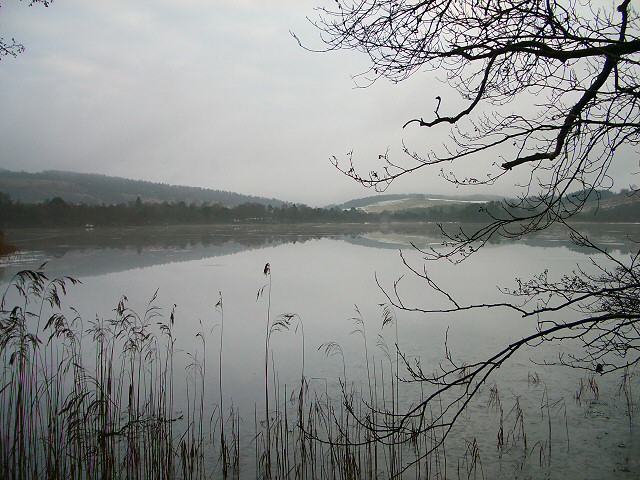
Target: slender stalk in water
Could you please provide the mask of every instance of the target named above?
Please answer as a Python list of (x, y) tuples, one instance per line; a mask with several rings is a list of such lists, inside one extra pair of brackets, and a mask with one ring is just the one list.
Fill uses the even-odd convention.
[(269, 438), (271, 433), (269, 393), (269, 346), (271, 326), (270, 314), (271, 312), (271, 290), (272, 282), (270, 264), (268, 263), (264, 267), (263, 274), (269, 278), (268, 284), (263, 286), (258, 292), (257, 298), (263, 295), (266, 288), (268, 287), (267, 297), (268, 299), (266, 329), (265, 334), (264, 357), (264, 377), (265, 389), (264, 393), (265, 409), (265, 472), (265, 478), (271, 479), (271, 466), (272, 464), (270, 440)]

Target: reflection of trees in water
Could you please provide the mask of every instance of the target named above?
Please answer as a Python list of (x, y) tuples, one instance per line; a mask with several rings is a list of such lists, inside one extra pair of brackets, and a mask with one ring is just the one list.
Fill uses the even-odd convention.
[(320, 238), (341, 236), (347, 234), (358, 235), (362, 232), (370, 231), (374, 229), (366, 226), (330, 226), (323, 228), (313, 225), (297, 228), (272, 226), (263, 228), (237, 227), (222, 228), (218, 227), (148, 227), (113, 229), (109, 228), (88, 230), (80, 229), (45, 230), (35, 229), (13, 230), (10, 234), (11, 238), (24, 249), (36, 249), (62, 255), (70, 250), (105, 248), (146, 250), (153, 249), (185, 249), (197, 247), (215, 247), (233, 243), (250, 248), (282, 243), (297, 243)]
[[(420, 224), (412, 227), (402, 225), (396, 228), (392, 225), (374, 232), (363, 232), (353, 235), (349, 235), (342, 237), (348, 242), (368, 247), (396, 249), (412, 245), (422, 248), (436, 247), (442, 244), (444, 239), (437, 227), (433, 224), (425, 225)], [(627, 255), (636, 251), (640, 240), (640, 225), (634, 224), (588, 224), (584, 223), (576, 229), (596, 244), (605, 246), (608, 251), (615, 250)], [(546, 231), (531, 233), (525, 238), (517, 240), (504, 238), (499, 236), (492, 237), (486, 242), (490, 245), (496, 245), (521, 244), (533, 247), (564, 247), (572, 251), (584, 254), (594, 254), (592, 250), (571, 241), (565, 227), (549, 227)], [(476, 224), (463, 224), (458, 227), (464, 232), (475, 231)], [(451, 233), (454, 229), (453, 224), (448, 224), (444, 227)]]
[[(11, 237), (24, 251), (37, 252), (40, 264), (47, 259), (51, 260), (47, 268), (48, 274), (61, 276), (71, 274), (78, 277), (119, 272), (127, 270), (229, 255), (248, 250), (267, 248), (287, 243), (303, 243), (309, 240), (327, 237), (342, 237), (344, 228), (319, 231), (317, 226), (310, 226), (306, 229), (252, 228), (242, 227), (216, 228), (196, 226), (192, 227), (149, 227), (118, 229), (41, 229), (19, 230), (11, 232)], [(35, 267), (32, 261), (10, 265), (9, 271), (14, 272), (19, 269)]]
[[(284, 243), (302, 243), (312, 239), (331, 238), (342, 238), (356, 240), (367, 234), (374, 234), (384, 249), (384, 243), (407, 243), (421, 239), (432, 243), (444, 241), (439, 228), (436, 224), (389, 223), (372, 225), (333, 225), (269, 226), (261, 228), (241, 227), (216, 228), (196, 226), (190, 227), (148, 227), (113, 229), (109, 228), (88, 230), (82, 229), (42, 230), (38, 229), (16, 230), (9, 233), (9, 238), (23, 249), (45, 250), (51, 256), (60, 257), (70, 250), (94, 249), (98, 248), (135, 249), (139, 252), (151, 249), (185, 249), (203, 247), (217, 247), (232, 243), (251, 248)], [(640, 224), (583, 224), (579, 229), (591, 239), (606, 245), (612, 245), (626, 253), (637, 247), (634, 239), (640, 239)], [(520, 241), (533, 246), (545, 246), (567, 240), (566, 247), (576, 249), (568, 240), (568, 234), (561, 228), (553, 228), (530, 236)], [(512, 241), (498, 237), (489, 239), (489, 243), (498, 244)], [(465, 231), (475, 230), (475, 224), (461, 224), (459, 228)], [(446, 228), (451, 231), (452, 225), (447, 223)], [(389, 236), (389, 242), (385, 241), (385, 236)]]
[[(608, 251), (616, 250), (626, 255), (637, 252), (640, 239), (640, 225), (636, 224), (586, 224), (575, 225), (576, 230), (592, 242), (601, 246)], [(564, 226), (556, 226), (547, 230), (528, 235), (525, 241), (526, 245), (547, 247), (561, 245), (573, 251), (585, 254), (591, 254), (595, 253), (591, 248), (572, 242), (569, 237), (569, 233)], [(493, 241), (489, 243), (501, 243)]]
[[(290, 243), (299, 243), (326, 238), (336, 239), (368, 247), (395, 249), (409, 247), (412, 243), (418, 246), (442, 244), (443, 238), (437, 225), (431, 224), (333, 225), (271, 226), (258, 228), (246, 227), (213, 228), (200, 226), (188, 227), (149, 227), (118, 229), (68, 229), (52, 230), (36, 229), (9, 232), (9, 239), (25, 251), (40, 251), (46, 257), (67, 264), (68, 268), (80, 268), (91, 274), (121, 271), (135, 268), (228, 255), (244, 251), (275, 246)], [(636, 238), (640, 239), (640, 225), (603, 224), (584, 224), (582, 230), (590, 239), (613, 250), (627, 254), (637, 249)], [(588, 253), (586, 249), (569, 242), (567, 233), (559, 229), (550, 229), (528, 237), (520, 242), (533, 247), (555, 247), (562, 246), (579, 253)], [(490, 244), (513, 243), (495, 236), (490, 240)], [(459, 227), (473, 229), (472, 224)], [(91, 265), (87, 265), (87, 257), (91, 258)]]

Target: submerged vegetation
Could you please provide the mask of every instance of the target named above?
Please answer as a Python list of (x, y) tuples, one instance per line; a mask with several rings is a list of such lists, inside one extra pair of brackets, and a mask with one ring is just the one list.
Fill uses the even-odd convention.
[[(403, 383), (407, 363), (400, 357), (397, 320), (392, 306), (383, 305), (382, 326), (394, 340), (391, 346), (379, 334), (376, 349), (383, 357), (377, 359), (370, 345), (365, 321), (356, 307), (353, 333), (362, 338), (364, 377), (350, 377), (341, 346), (332, 340), (320, 346), (320, 351), (343, 362), (336, 389), (305, 375), (305, 342), (302, 318), (292, 313), (275, 316), (271, 311), (271, 271), (268, 263), (263, 270), (267, 280), (255, 299), (265, 304), (263, 404), (257, 398), (253, 424), (247, 423), (250, 412), (240, 412), (226, 399), (223, 389), (224, 311), (222, 293), (213, 309), (219, 313), (217, 328), (202, 327), (196, 335), (200, 347), (195, 351), (182, 351), (177, 337), (175, 308), (167, 317), (157, 306), (155, 294), (141, 315), (129, 308), (126, 296), (121, 298), (111, 317), (87, 321), (64, 303), (64, 294), (79, 281), (68, 277), (50, 280), (42, 270), (17, 272), (3, 293), (0, 311), (0, 477), (10, 479), (41, 478), (265, 478), (309, 479), (436, 478), (482, 478), (485, 474), (480, 443), (474, 435), (465, 437), (463, 448), (447, 450), (444, 440), (450, 425), (424, 431), (417, 424), (411, 441), (402, 443), (395, 436), (403, 419), (399, 412), (428, 395), (421, 385)], [(510, 409), (494, 383), (484, 389), (485, 403), (496, 419), (497, 440), (492, 442), (501, 458), (515, 460), (519, 471), (534, 466), (548, 472), (551, 464), (551, 423), (563, 406), (550, 402), (545, 389), (542, 395), (541, 418), (549, 422), (548, 441), (527, 441), (523, 409), (518, 398)], [(271, 358), (272, 337), (293, 334), (300, 346), (299, 375), (289, 386), (282, 384)], [(589, 395), (599, 396), (597, 381), (593, 375), (580, 384), (575, 402), (586, 402)], [(632, 418), (634, 395), (629, 373), (622, 389)], [(217, 373), (208, 366), (207, 350), (217, 344), (220, 363)], [(427, 418), (438, 419), (445, 413), (433, 405)], [(528, 375), (533, 389), (541, 384), (537, 373)], [(392, 434), (379, 436), (373, 427), (384, 425)], [(559, 448), (569, 448), (568, 431)]]

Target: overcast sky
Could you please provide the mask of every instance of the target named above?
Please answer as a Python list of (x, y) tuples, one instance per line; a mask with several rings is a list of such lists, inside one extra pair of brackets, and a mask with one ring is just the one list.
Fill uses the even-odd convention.
[[(333, 154), (342, 159), (353, 149), (355, 163), (365, 166), (387, 150), (400, 160), (403, 140), (417, 152), (443, 140), (447, 130), (436, 132), (418, 128), (402, 130), (404, 121), (433, 112), (435, 95), (448, 93), (430, 73), (419, 74), (397, 86), (384, 81), (367, 88), (356, 88), (352, 76), (367, 69), (367, 58), (355, 52), (312, 53), (300, 48), (289, 33), (291, 29), (310, 47), (322, 47), (317, 32), (305, 17), (315, 18), (314, 6), (335, 4), (333, 0), (155, 0), (151, 1), (55, 0), (49, 8), (11, 0), (2, 2), (0, 13), (0, 35), (23, 43), (27, 50), (17, 58), (5, 57), (0, 61), (0, 167), (34, 172), (49, 169), (62, 169), (233, 191), (276, 198), (318, 206), (373, 194), (337, 172), (328, 161)], [(464, 193), (439, 178), (438, 170), (422, 171), (394, 182), (388, 193)], [(467, 193), (508, 193), (506, 186), (471, 190)], [(481, 165), (482, 172), (494, 171), (489, 161)]]

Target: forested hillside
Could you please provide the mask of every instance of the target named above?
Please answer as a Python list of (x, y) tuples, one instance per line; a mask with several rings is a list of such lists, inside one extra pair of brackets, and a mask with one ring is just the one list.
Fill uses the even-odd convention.
[(0, 170), (0, 191), (9, 195), (12, 200), (24, 203), (39, 203), (58, 197), (69, 203), (83, 203), (89, 205), (103, 204), (111, 205), (133, 202), (139, 197), (145, 202), (175, 202), (220, 204), (227, 207), (236, 206), (248, 202), (266, 205), (279, 205), (286, 203), (281, 200), (240, 194), (232, 192), (194, 187), (172, 185), (101, 175), (50, 170), (36, 173), (18, 172)]
[[(132, 202), (106, 205), (69, 203), (58, 197), (39, 203), (14, 202), (6, 193), (0, 192), (0, 228), (33, 227), (56, 227), (174, 225), (228, 224), (329, 223), (365, 223), (382, 222), (437, 223), (457, 222), (478, 223), (497, 216), (506, 204), (499, 202), (466, 202), (446, 201), (439, 203), (432, 198), (432, 206), (416, 206), (412, 203), (404, 204), (413, 206), (403, 209), (383, 209), (380, 204), (377, 212), (372, 208), (314, 208), (301, 204), (266, 205), (254, 202), (248, 202), (228, 208), (219, 203), (205, 204), (178, 202), (144, 202), (139, 198)], [(582, 213), (576, 215), (574, 219), (585, 222), (640, 222), (640, 197), (627, 191), (616, 194), (607, 191), (593, 192), (593, 198), (589, 198)], [(509, 212), (514, 215), (520, 212), (517, 203), (511, 203)], [(584, 194), (579, 192), (567, 196), (578, 200)], [(400, 198), (392, 202), (403, 202)]]

